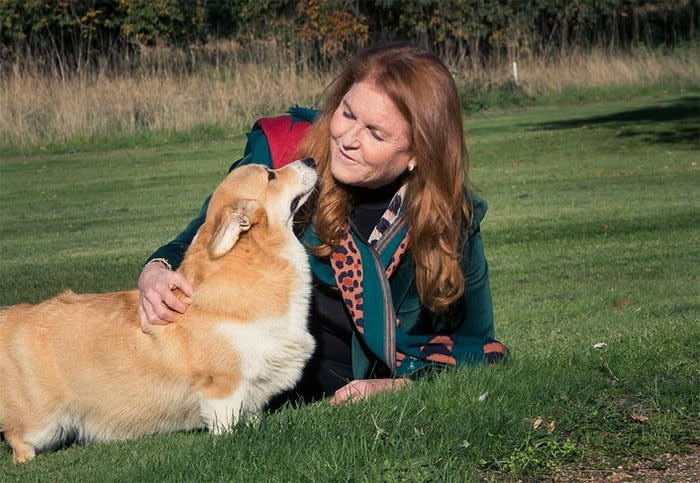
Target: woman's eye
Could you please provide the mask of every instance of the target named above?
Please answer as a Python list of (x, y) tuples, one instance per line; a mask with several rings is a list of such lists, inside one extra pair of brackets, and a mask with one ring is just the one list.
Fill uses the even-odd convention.
[(276, 173), (274, 171), (268, 170), (268, 180), (274, 180), (276, 177)]
[(354, 119), (354, 116), (349, 112), (344, 110), (343, 112), (342, 110), (342, 115), (347, 119)]
[(383, 141), (383, 137), (376, 131), (374, 130), (370, 130), (371, 135), (377, 140), (379, 141)]

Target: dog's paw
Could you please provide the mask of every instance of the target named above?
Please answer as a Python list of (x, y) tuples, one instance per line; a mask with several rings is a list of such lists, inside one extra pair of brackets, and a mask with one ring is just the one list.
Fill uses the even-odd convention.
[(15, 464), (24, 463), (30, 461), (34, 459), (36, 454), (35, 449), (31, 446), (25, 443), (17, 443), (12, 445), (13, 453), (13, 461)]

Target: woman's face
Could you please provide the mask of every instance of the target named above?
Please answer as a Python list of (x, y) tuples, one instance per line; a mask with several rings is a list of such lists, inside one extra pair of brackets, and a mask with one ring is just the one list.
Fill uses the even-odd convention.
[(410, 126), (391, 99), (372, 81), (361, 81), (353, 85), (346, 94), (332, 117), (330, 125), (331, 145), (331, 157), (330, 166), (333, 177), (339, 182), (354, 186), (369, 188), (376, 188), (389, 184), (405, 171), (413, 157), (409, 151), (410, 143)]

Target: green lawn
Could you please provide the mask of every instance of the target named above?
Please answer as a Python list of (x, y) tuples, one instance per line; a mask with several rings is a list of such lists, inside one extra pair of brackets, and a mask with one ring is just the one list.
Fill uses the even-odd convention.
[[(202, 433), (169, 435), (125, 443), (71, 447), (22, 466), (12, 466), (9, 446), (0, 444), (0, 479), (132, 481), (155, 480), (328, 481), (451, 481), (527, 479), (548, 475), (554, 467), (572, 463), (596, 467), (616, 467), (627, 457), (640, 458), (667, 452), (682, 452), (700, 442), (700, 100), (696, 91), (673, 97), (660, 93), (635, 100), (568, 106), (535, 107), (508, 113), (482, 114), (467, 121), (474, 185), (490, 204), (482, 229), (490, 266), (498, 337), (512, 349), (512, 359), (501, 366), (448, 371), (401, 392), (336, 409), (322, 403), (283, 410), (219, 438)], [(0, 305), (39, 301), (69, 287), (77, 291), (104, 291), (133, 287), (145, 256), (182, 228), (243, 149), (243, 134), (231, 140), (69, 154), (43, 154), (2, 158), (0, 168)]]

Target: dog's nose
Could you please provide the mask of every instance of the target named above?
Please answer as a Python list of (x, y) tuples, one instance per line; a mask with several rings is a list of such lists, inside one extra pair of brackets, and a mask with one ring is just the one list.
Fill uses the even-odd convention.
[(313, 158), (307, 158), (302, 161), (306, 166), (316, 169), (316, 164)]

